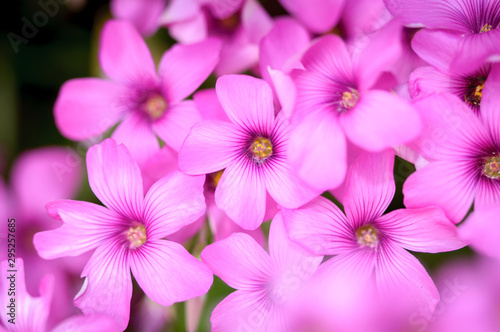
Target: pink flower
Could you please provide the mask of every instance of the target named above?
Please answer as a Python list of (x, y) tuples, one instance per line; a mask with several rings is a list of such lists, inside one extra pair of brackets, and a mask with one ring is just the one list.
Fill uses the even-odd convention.
[(136, 160), (141, 164), (159, 150), (157, 135), (169, 146), (175, 150), (179, 149), (190, 128), (200, 117), (192, 101), (184, 101), (209, 75), (217, 63), (220, 42), (210, 39), (195, 45), (175, 45), (163, 55), (157, 72), (152, 58), (147, 46), (135, 29), (129, 23), (122, 21), (110, 21), (103, 28), (99, 52), (99, 60), (104, 73), (111, 79), (87, 78), (70, 80), (63, 85), (55, 105), (54, 113), (57, 126), (63, 135), (72, 140), (84, 140), (102, 134), (118, 122), (122, 121), (112, 135), (115, 140), (126, 145)]
[(302, 59), (305, 70), (293, 73), (298, 92), (296, 107), (291, 121), (295, 126), (292, 134), (289, 151), (292, 162), (301, 177), (314, 187), (323, 190), (332, 189), (341, 184), (344, 179), (347, 167), (346, 158), (346, 139), (366, 150), (378, 151), (408, 142), (417, 137), (421, 129), (420, 119), (416, 111), (406, 102), (388, 91), (382, 91), (383, 87), (376, 83), (382, 72), (397, 60), (401, 52), (401, 40), (399, 22), (393, 21), (377, 32), (363, 50), (352, 60), (343, 41), (338, 36), (328, 35), (320, 38), (311, 46)]
[(319, 34), (327, 32), (335, 27), (341, 15), (345, 0), (278, 0), (281, 4), (290, 14), (296, 18), (312, 32)]
[(364, 152), (351, 166), (348, 174), (344, 199), (345, 214), (332, 202), (321, 196), (298, 210), (283, 210), (283, 219), (291, 239), (313, 253), (324, 255), (337, 255), (320, 267), (322, 274), (329, 274), (331, 282), (338, 280), (342, 281), (335, 297), (351, 301), (349, 290), (357, 290), (365, 299), (372, 291), (371, 282), (383, 301), (395, 301), (392, 305), (398, 307), (395, 303), (413, 306), (414, 304), (428, 306), (436, 303), (438, 295), (434, 284), (422, 265), (407, 250), (432, 253), (458, 249), (464, 245), (458, 238), (457, 230), (440, 209), (431, 207), (419, 209), (399, 209), (384, 215), (395, 193), (395, 185), (393, 177), (394, 154), (391, 150), (375, 154)]
[(500, 219), (500, 205), (477, 209), (469, 216), (464, 224), (460, 228), (460, 235), (465, 241), (469, 242), (471, 247), (483, 254), (500, 259), (500, 250), (498, 244), (498, 240), (500, 237), (500, 229), (498, 226)]
[(500, 28), (500, 4), (495, 0), (385, 0), (386, 6), (392, 14), (402, 18), (404, 24), (409, 26), (426, 28), (417, 33), (412, 43), (415, 52), (427, 62), (438, 68), (449, 68), (456, 72), (464, 73), (476, 71), (486, 61), (498, 61), (500, 56)]
[(419, 99), (413, 104), (423, 117), (426, 128), (422, 135), (412, 146), (416, 151), (427, 159), (430, 163), (411, 175), (406, 181), (403, 188), (405, 206), (412, 208), (424, 207), (433, 205), (441, 207), (452, 222), (458, 223), (463, 219), (473, 203), (478, 208), (500, 204), (500, 113), (498, 107), (497, 95), (495, 91), (495, 83), (484, 87), (481, 105), (481, 120), (476, 116), (466, 104), (453, 95), (442, 93)]
[(203, 121), (194, 126), (185, 141), (179, 155), (179, 169), (190, 174), (205, 174), (225, 170), (215, 191), (215, 203), (234, 221), (244, 229), (252, 230), (259, 227), (264, 218), (266, 202), (266, 191), (279, 205), (289, 208), (296, 208), (312, 199), (317, 194), (302, 183), (294, 174), (287, 158), (289, 126), (285, 116), (281, 113), (276, 117), (274, 112), (272, 92), (268, 84), (262, 80), (242, 75), (227, 75), (218, 79), (216, 86), (217, 96), (231, 122), (215, 121)]
[(212, 271), (231, 287), (238, 289), (220, 302), (214, 310), (211, 317), (212, 331), (287, 331), (292, 319), (289, 305), (300, 290), (301, 285), (307, 281), (321, 262), (322, 256), (310, 254), (288, 239), (280, 213), (278, 213), (272, 222), (269, 237), (269, 254), (250, 237), (246, 234), (236, 233), (223, 240), (207, 246), (201, 253), (202, 260), (209, 266)]
[(87, 315), (102, 314), (112, 317), (123, 330), (128, 324), (132, 291), (131, 270), (139, 285), (150, 298), (159, 304), (168, 305), (204, 294), (208, 291), (212, 282), (212, 275), (205, 265), (193, 257), (179, 244), (161, 239), (192, 222), (204, 214), (203, 177), (191, 177), (175, 172), (161, 179), (152, 186), (144, 197), (140, 170), (125, 146), (116, 144), (111, 138), (89, 149), (87, 156), (87, 164), (90, 185), (94, 193), (106, 207), (84, 202), (64, 200), (51, 202), (47, 206), (49, 215), (64, 222), (63, 226), (57, 229), (36, 234), (34, 240), (37, 251), (45, 260), (65, 256), (75, 256), (96, 249), (82, 272), (82, 277), (86, 277), (80, 293), (75, 297), (75, 304)]

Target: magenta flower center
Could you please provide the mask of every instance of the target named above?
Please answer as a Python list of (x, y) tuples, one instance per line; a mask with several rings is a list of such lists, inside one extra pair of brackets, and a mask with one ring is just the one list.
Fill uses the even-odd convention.
[(478, 33), (481, 33), (488, 32), (492, 30), (492, 25), (487, 23), (486, 24), (485, 23), (483, 27), (482, 25), (480, 32)]
[(256, 138), (255, 138), (250, 146), (250, 151), (254, 159), (258, 161), (263, 161), (270, 157), (273, 153), (273, 147), (270, 140), (267, 138), (262, 137), (258, 137)]
[(342, 98), (340, 102), (343, 111), (346, 111), (351, 109), (357, 104), (359, 97), (359, 92), (354, 89), (349, 90), (351, 91), (346, 91), (342, 93)]
[(126, 239), (128, 240), (130, 249), (135, 249), (139, 247), (146, 242), (147, 239), (146, 230), (145, 226), (141, 224), (130, 226), (126, 232)]
[(152, 95), (146, 99), (144, 106), (144, 109), (146, 113), (151, 119), (152, 120), (156, 120), (162, 117), (165, 112), (167, 108), (167, 103), (164, 97), (160, 95)]
[(478, 82), (476, 85), (472, 86), (472, 88), (470, 92), (465, 95), (465, 102), (471, 106), (475, 106), (479, 107), (481, 102), (484, 85), (484, 81), (482, 82)]
[(357, 243), (364, 247), (370, 247), (372, 248), (376, 247), (379, 241), (378, 238), (378, 232), (376, 228), (374, 226), (370, 225), (365, 225), (361, 227), (356, 231)]
[(494, 180), (500, 179), (500, 156), (493, 155), (493, 156), (488, 157), (484, 158), (483, 168), (482, 169), (482, 174), (491, 179), (496, 179)]

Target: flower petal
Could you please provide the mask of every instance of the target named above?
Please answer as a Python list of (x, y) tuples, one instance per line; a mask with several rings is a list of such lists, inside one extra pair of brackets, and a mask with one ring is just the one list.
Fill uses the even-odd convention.
[(118, 122), (123, 116), (127, 106), (121, 102), (129, 93), (129, 88), (124, 85), (103, 79), (90, 78), (68, 80), (61, 88), (54, 107), (54, 116), (57, 127), (61, 134), (70, 139), (75, 140), (84, 140), (102, 134), (107, 130)]
[(128, 21), (109, 20), (102, 29), (99, 47), (99, 62), (104, 73), (109, 77), (115, 81), (127, 84), (140, 84), (147, 80), (156, 80), (156, 70), (154, 62), (150, 52), (145, 42), (135, 28)]
[(143, 245), (130, 253), (130, 261), (132, 273), (137, 281), (148, 297), (157, 303), (166, 306), (171, 305), (176, 302), (181, 302), (205, 294), (209, 289), (212, 283), (213, 277), (210, 271), (205, 265), (190, 254), (179, 244), (174, 242), (163, 240), (148, 240)]
[(234, 233), (225, 239), (209, 245), (202, 251), (201, 256), (202, 260), (210, 269), (215, 274), (231, 287), (236, 289), (253, 290), (268, 282), (273, 275), (274, 268), (270, 257), (257, 243), (250, 235), (243, 233)]
[(355, 107), (351, 110), (341, 115), (339, 119), (341, 124), (345, 131), (348, 138), (357, 145), (369, 151), (380, 151), (387, 148), (410, 142), (420, 134), (421, 130), (421, 120), (419, 115), (415, 109), (408, 103), (399, 97), (386, 91), (380, 91), (374, 90), (368, 92), (362, 96)]
[(500, 208), (492, 206), (490, 207), (477, 209), (470, 215), (465, 223), (460, 226), (459, 234), (465, 240), (469, 242), (471, 247), (483, 254), (500, 259), (500, 252), (498, 244), (498, 239), (500, 235), (498, 224), (498, 218), (500, 214)]
[(148, 238), (158, 239), (171, 234), (177, 231), (183, 227), (196, 221), (205, 211), (206, 207), (203, 192), (204, 176), (189, 176), (176, 171), (169, 174), (156, 182), (147, 193), (145, 199), (143, 218), (148, 234)]
[(159, 73), (161, 78), (164, 91), (168, 103), (175, 103), (183, 100), (195, 91), (207, 78), (211, 73), (219, 60), (220, 41), (216, 39), (210, 38), (198, 43), (189, 45), (177, 44), (175, 45), (162, 56), (159, 67)]
[(140, 166), (143, 166), (147, 160), (160, 150), (160, 145), (158, 140), (149, 121), (141, 114), (133, 113), (126, 117), (123, 121), (112, 134), (112, 138), (116, 141), (117, 144), (124, 144), (127, 148), (134, 159)]
[(474, 203), (475, 208), (481, 208), (493, 206), (496, 206), (500, 204), (500, 180), (494, 180), (487, 178), (483, 176), (480, 180), (478, 184), (477, 191)]
[(455, 82), (450, 75), (444, 74), (434, 68), (430, 66), (426, 66), (417, 68), (411, 73), (408, 84), (411, 97), (414, 98), (426, 96), (436, 92), (453, 92), (452, 87)]
[(187, 135), (194, 124), (202, 120), (201, 116), (193, 101), (189, 100), (172, 106), (168, 108), (166, 112), (162, 118), (155, 121), (153, 125), (154, 130), (159, 137), (166, 142), (166, 144), (178, 152)]
[(216, 18), (222, 19), (227, 18), (236, 13), (242, 6), (244, 0), (236, 0), (232, 1), (222, 0), (198, 0), (198, 2), (205, 4), (209, 8)]
[(353, 249), (356, 245), (356, 240), (354, 237), (354, 229), (340, 209), (335, 204), (323, 197), (319, 197), (299, 209), (293, 210), (282, 210), (282, 214), (290, 239), (296, 242), (309, 251), (318, 255), (337, 255)]
[(259, 227), (263, 221), (266, 204), (266, 193), (264, 181), (259, 168), (254, 162), (247, 159), (247, 156), (243, 156), (233, 164), (226, 168), (215, 191), (215, 201), (218, 207), (225, 211), (228, 216), (241, 227), (248, 230), (253, 230)]
[(432, 206), (437, 206), (443, 209), (448, 217), (453, 223), (457, 224), (463, 219), (473, 202), (479, 180), (475, 168), (474, 162), (466, 161), (438, 161), (430, 163), (408, 177), (403, 187), (404, 201), (405, 206), (409, 208), (420, 208)]
[(480, 116), (485, 126), (489, 128), (490, 135), (500, 148), (500, 103), (498, 103), (498, 95), (500, 91), (500, 65), (492, 65), (491, 70), (485, 83), (481, 100)]
[(81, 309), (84, 315), (103, 315), (108, 316), (114, 320), (121, 329), (125, 329), (128, 325), (130, 314), (130, 303), (132, 296), (132, 282), (130, 272), (128, 252), (118, 239), (113, 239), (98, 248), (94, 253), (85, 267), (81, 276), (86, 278), (80, 291), (76, 296), (74, 302), (77, 307)]
[(122, 330), (118, 326), (113, 320), (106, 316), (101, 315), (93, 316), (74, 315), (58, 324), (51, 332), (69, 332), (67, 331), (75, 332), (97, 331), (117, 332)]
[(204, 174), (216, 172), (229, 166), (237, 157), (241, 151), (241, 142), (246, 138), (235, 125), (231, 123), (219, 121), (204, 121), (194, 125), (190, 133), (185, 140), (179, 153), (179, 166), (180, 170), (189, 174)]
[(273, 94), (269, 85), (263, 80), (244, 75), (225, 75), (218, 79), (216, 85), (216, 91), (221, 104), (231, 121), (241, 127), (258, 134), (269, 134), (273, 126), (274, 122)]
[[(479, 68), (486, 62), (496, 62), (500, 56), (500, 43), (497, 41), (500, 40), (500, 31), (498, 28), (486, 33), (477, 33), (465, 36), (459, 42), (454, 60), (450, 65), (452, 71), (460, 73), (466, 73), (477, 70)], [(497, 11), (500, 9), (497, 3)]]
[(158, 29), (159, 25), (158, 19), (165, 8), (165, 0), (149, 0), (146, 6), (140, 2), (133, 0), (112, 0), (110, 4), (111, 13), (114, 17), (131, 22), (138, 31), (143, 35), (151, 35)]
[(210, 120), (223, 121), (230, 122), (230, 121), (220, 103), (217, 96), (215, 89), (211, 88), (198, 91), (193, 95), (193, 100), (201, 115), (204, 120)]
[(394, 153), (391, 149), (377, 154), (365, 152), (360, 155), (356, 161), (352, 164), (347, 177), (345, 194), (344, 195), (344, 206), (347, 217), (354, 225), (354, 229), (356, 229), (364, 224), (375, 220), (382, 215), (389, 205), (394, 196), (395, 190), (395, 186), (393, 174), (394, 164)]
[(416, 33), (411, 42), (411, 46), (415, 53), (427, 63), (440, 71), (445, 72), (449, 72), (450, 63), (452, 63), (462, 35), (453, 31), (445, 30), (436, 30), (422, 29)]
[(320, 34), (332, 29), (335, 26), (339, 19), (343, 9), (345, 0), (341, 0), (337, 1), (333, 0), (280, 0), (281, 5), (292, 15), (296, 17), (311, 31)]
[(64, 223), (61, 227), (56, 229), (37, 233), (34, 236), (34, 244), (37, 251), (40, 256), (45, 259), (51, 259), (68, 256), (77, 256), (93, 249), (99, 246), (117, 232), (121, 226), (127, 224), (125, 219), (115, 212), (93, 203), (65, 200), (51, 202), (47, 204), (48, 213), (55, 218), (63, 221)]
[(450, 222), (444, 213), (440, 208), (430, 207), (419, 209), (401, 209), (393, 211), (379, 218), (376, 222), (378, 229), (384, 234), (404, 248), (413, 251), (435, 253), (439, 252), (456, 250), (466, 245), (458, 236), (458, 231), (454, 224)]
[(95, 145), (88, 150), (87, 155), (87, 166), (89, 177), (89, 183), (92, 190), (102, 203), (104, 203), (107, 207), (124, 216), (137, 221), (141, 220), (143, 203), (143, 188), (141, 174), (138, 165), (134, 161), (127, 148), (123, 145), (117, 145), (113, 139), (108, 139), (99, 144)]

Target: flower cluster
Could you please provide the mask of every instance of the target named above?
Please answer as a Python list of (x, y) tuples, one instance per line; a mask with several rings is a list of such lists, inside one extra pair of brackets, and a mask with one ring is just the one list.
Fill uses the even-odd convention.
[[(2, 313), (0, 329), (16, 331), (122, 331), (133, 326), (140, 331), (158, 331), (181, 316), (177, 302), (184, 302), (185, 330), (240, 331), (346, 331), (351, 332), (456, 331), (499, 332), (500, 258), (500, 98), (500, 3), (496, 0), (278, 0), (285, 16), (270, 15), (258, 0), (112, 0), (110, 6), (113, 17), (101, 28), (98, 58), (103, 77), (71, 79), (62, 86), (54, 106), (55, 125), (66, 139), (92, 143), (85, 156), (89, 187), (101, 203), (74, 200), (81, 168), (59, 169), (55, 177), (53, 164), (69, 154), (62, 148), (45, 148), (25, 154), (13, 168), (11, 186), (0, 184), (0, 195), (15, 208), (19, 235), (27, 239), (26, 249), (19, 242), (17, 290), (18, 322), (13, 326)], [(432, 254), (457, 250), (468, 245), (482, 256), (447, 264), (432, 279), (423, 264), (411, 252)], [(162, 54), (157, 67), (145, 39), (164, 28), (177, 42)], [(206, 294), (222, 282), (236, 290), (210, 305)], [(0, 302), (9, 305), (6, 256), (2, 258)], [(398, 173), (402, 164), (416, 167), (407, 177)], [(39, 287), (40, 297), (31, 297), (26, 288)], [(210, 318), (210, 327), (199, 323), (204, 311)], [(73, 295), (75, 309), (64, 300)], [(6, 206), (0, 206), (0, 214), (9, 214)]]

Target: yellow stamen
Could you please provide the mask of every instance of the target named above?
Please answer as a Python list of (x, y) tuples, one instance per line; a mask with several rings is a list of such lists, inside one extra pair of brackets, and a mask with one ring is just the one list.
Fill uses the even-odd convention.
[(494, 180), (500, 179), (500, 156), (492, 156), (484, 158), (484, 162), (482, 171), (483, 175), (491, 179), (496, 179)]
[(146, 242), (147, 238), (145, 225), (139, 224), (134, 227), (135, 226), (131, 226), (126, 232), (126, 237), (129, 242), (129, 245), (130, 249), (135, 249), (139, 247)]
[(268, 138), (260, 137), (256, 137), (250, 146), (250, 150), (254, 159), (258, 160), (259, 161), (264, 160), (268, 158), (272, 155), (273, 151), (273, 147), (270, 140)]
[(357, 242), (362, 246), (365, 246), (373, 248), (377, 246), (378, 242), (378, 232), (374, 226), (370, 225), (365, 225), (361, 227), (356, 231)]
[(488, 32), (492, 30), (492, 25), (487, 23), (481, 28), (480, 33)]
[(352, 89), (351, 91), (347, 91), (343, 92), (342, 97), (341, 105), (347, 110), (352, 109), (356, 104), (359, 98), (359, 92), (356, 90)]
[(145, 106), (145, 110), (146, 112), (152, 120), (156, 120), (163, 116), (167, 108), (167, 103), (163, 97), (159, 95), (155, 95), (150, 97), (146, 100)]

